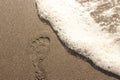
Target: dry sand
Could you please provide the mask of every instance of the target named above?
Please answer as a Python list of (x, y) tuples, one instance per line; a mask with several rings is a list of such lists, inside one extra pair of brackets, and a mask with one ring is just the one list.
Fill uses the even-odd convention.
[(35, 2), (34, 0), (0, 0), (0, 80), (119, 80), (117, 76), (109, 76), (113, 74), (110, 74), (94, 67), (80, 56), (76, 55), (78, 56), (73, 55), (71, 55), (75, 53), (69, 51), (64, 47), (55, 34), (49, 26), (42, 22), (40, 20), (37, 15), (36, 9)]

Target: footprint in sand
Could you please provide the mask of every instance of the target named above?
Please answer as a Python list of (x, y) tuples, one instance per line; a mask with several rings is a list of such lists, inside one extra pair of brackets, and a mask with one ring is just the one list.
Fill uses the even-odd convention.
[[(35, 75), (35, 80), (47, 80), (46, 74), (44, 69), (43, 68), (41, 63), (47, 56), (48, 52), (50, 48), (50, 38), (46, 36), (41, 36), (37, 38), (33, 40), (32, 40), (31, 44), (32, 54), (30, 54), (30, 57), (32, 61), (34, 68), (35, 72), (34, 70), (35, 74), (34, 77)], [(40, 65), (42, 66), (37, 66)]]
[(42, 60), (46, 57), (49, 50), (50, 41), (49, 37), (43, 36), (41, 36), (32, 41), (31, 46), (31, 48), (33, 52), (31, 56), (32, 60), (37, 62), (44, 61)]

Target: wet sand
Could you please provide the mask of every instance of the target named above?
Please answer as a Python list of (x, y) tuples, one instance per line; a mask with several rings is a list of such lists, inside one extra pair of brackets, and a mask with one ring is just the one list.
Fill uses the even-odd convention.
[(42, 22), (41, 21), (38, 17), (34, 0), (1, 0), (0, 3), (0, 80), (119, 80), (118, 78), (114, 76), (110, 76), (104, 72), (100, 72), (102, 71), (95, 68), (89, 63), (81, 57), (73, 55), (74, 53), (67, 50), (62, 44), (59, 40), (54, 32), (49, 25), (46, 24)]

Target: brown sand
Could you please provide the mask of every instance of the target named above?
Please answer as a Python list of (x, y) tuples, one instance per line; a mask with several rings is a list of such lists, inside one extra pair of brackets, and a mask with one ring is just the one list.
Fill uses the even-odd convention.
[(71, 53), (66, 50), (50, 27), (50, 26), (47, 25), (41, 22), (37, 15), (35, 5), (35, 1), (33, 0), (0, 0), (0, 80), (120, 80), (113, 76), (109, 76), (100, 70), (100, 71), (96, 69), (89, 63), (77, 56), (71, 55)]

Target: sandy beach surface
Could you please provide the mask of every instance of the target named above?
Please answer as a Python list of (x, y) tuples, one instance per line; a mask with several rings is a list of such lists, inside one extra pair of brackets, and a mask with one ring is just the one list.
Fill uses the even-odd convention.
[(74, 53), (66, 49), (59, 40), (56, 35), (53, 31), (50, 26), (40, 20), (37, 14), (35, 3), (35, 0), (0, 0), (0, 80), (119, 80), (117, 76), (112, 76), (112, 74), (105, 74), (108, 72), (102, 71), (96, 68), (91, 64), (81, 57), (77, 55), (78, 56), (73, 55)]

